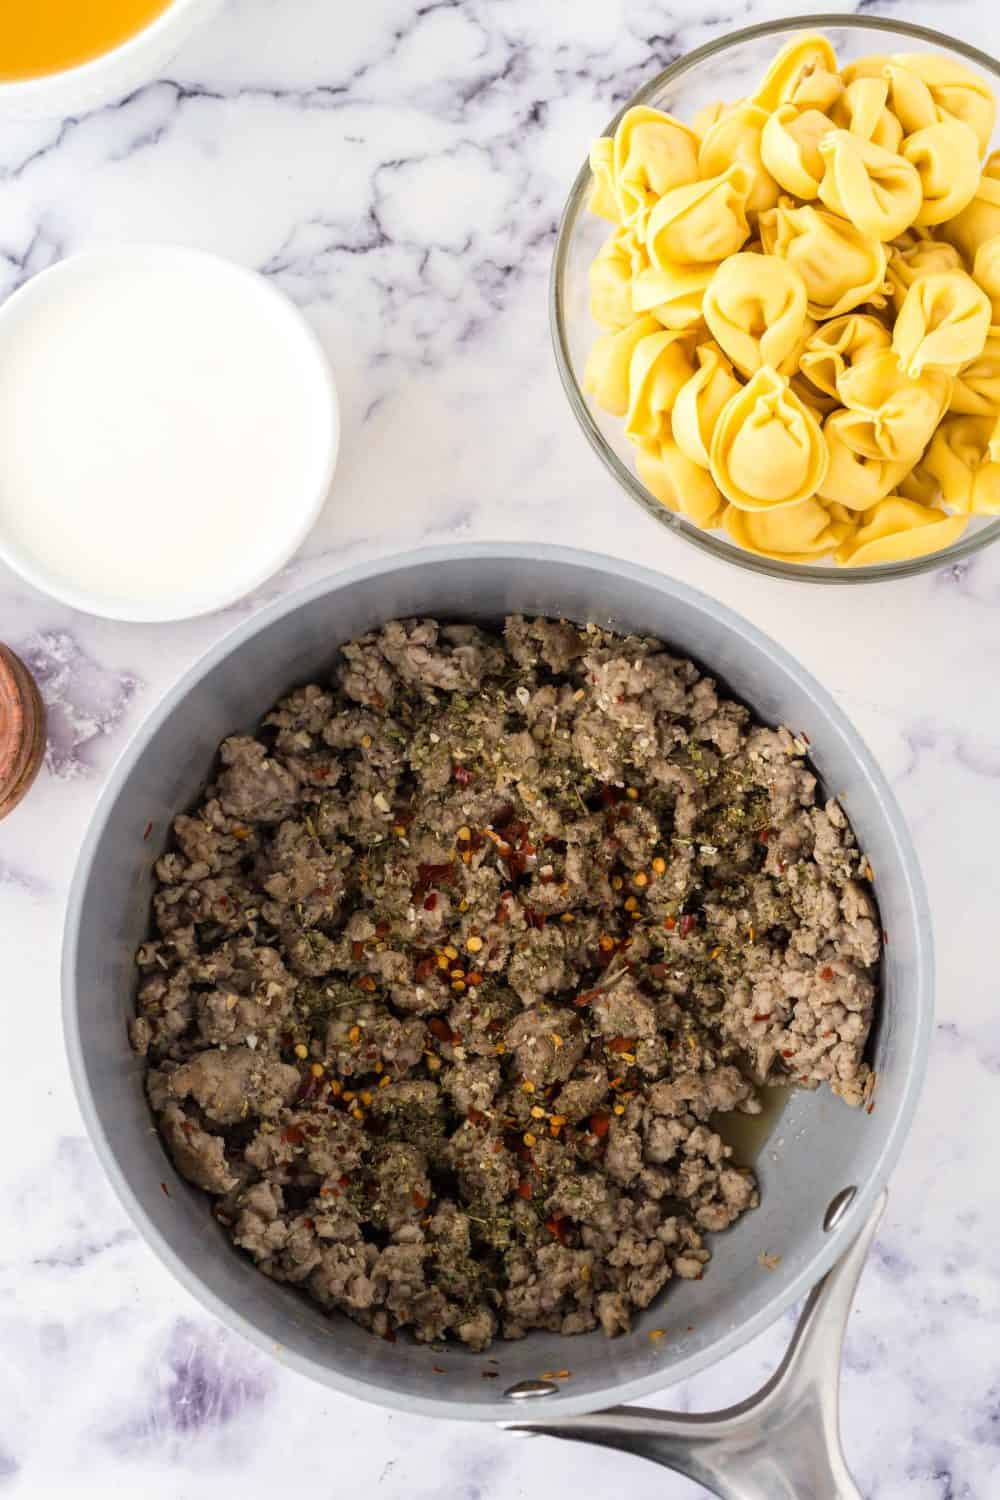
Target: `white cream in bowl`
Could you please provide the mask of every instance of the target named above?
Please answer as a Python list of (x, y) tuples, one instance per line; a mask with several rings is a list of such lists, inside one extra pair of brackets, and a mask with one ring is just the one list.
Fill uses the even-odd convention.
[(335, 388), (322, 348), (296, 308), (261, 277), (214, 256), (177, 247), (137, 246), (80, 254), (35, 277), (0, 309), (0, 556), (33, 584), (79, 609), (120, 619), (152, 621), (186, 617), (226, 605), (255, 587), (287, 560), (314, 523), (328, 491), (338, 450), (339, 422)]

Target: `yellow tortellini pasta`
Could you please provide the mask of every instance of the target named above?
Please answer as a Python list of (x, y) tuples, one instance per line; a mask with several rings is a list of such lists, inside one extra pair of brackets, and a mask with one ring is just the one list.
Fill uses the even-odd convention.
[(966, 207), (975, 195), (980, 179), (980, 162), (978, 141), (973, 131), (959, 120), (950, 119), (937, 122), (911, 134), (902, 143), (901, 154), (916, 170), (920, 179), (923, 200), (913, 222), (922, 226), (936, 225), (954, 217)]
[(748, 376), (765, 364), (777, 369), (798, 346), (804, 335), (808, 315), (806, 287), (796, 268), (776, 257), (738, 253), (721, 262), (704, 296), (703, 315), (711, 334), (739, 371)]
[(591, 315), (595, 322), (607, 329), (619, 329), (628, 326), (643, 309), (635, 307), (633, 303), (633, 288), (636, 277), (648, 263), (644, 246), (631, 228), (620, 229), (607, 240), (589, 268), (590, 302)]
[(956, 374), (961, 366), (981, 355), (990, 328), (992, 309), (988, 296), (964, 270), (953, 270), (923, 274), (909, 289), (899, 310), (894, 329), (892, 346), (901, 368), (912, 377), (919, 377), (926, 369)]
[(741, 510), (763, 510), (795, 504), (814, 495), (825, 477), (828, 455), (818, 422), (812, 412), (791, 392), (787, 380), (771, 367), (764, 366), (723, 406), (716, 423), (710, 449), (711, 473), (721, 493)]
[(765, 252), (785, 258), (800, 273), (806, 286), (809, 315), (819, 320), (839, 316), (867, 301), (878, 305), (884, 298), (887, 251), (881, 241), (860, 231), (837, 214), (816, 208), (810, 204), (796, 206), (784, 199), (778, 207), (758, 216), (762, 242)]
[(1000, 325), (1000, 235), (979, 246), (973, 264), (973, 278), (990, 299), (992, 312), (991, 319), (991, 326)]
[(709, 451), (713, 432), (720, 412), (727, 402), (741, 388), (730, 363), (716, 344), (709, 342), (698, 347), (696, 353), (698, 368), (677, 394), (672, 413), (672, 430), (677, 443), (691, 461), (706, 469), (710, 467)]
[(860, 453), (845, 440), (843, 433), (845, 421), (850, 424), (852, 415), (840, 407), (828, 417), (823, 426), (823, 435), (828, 449), (828, 466), (826, 475), (816, 493), (825, 500), (837, 502), (852, 512), (865, 511), (896, 488), (906, 477), (911, 460), (899, 462)]
[(827, 37), (803, 33), (780, 50), (756, 90), (735, 101), (710, 103), (687, 124), (645, 104), (625, 111), (615, 131), (591, 148), (590, 208), (616, 226), (590, 265), (590, 313), (602, 331), (587, 360), (582, 385), (593, 401), (624, 421), (639, 478), (656, 502), (698, 527), (720, 528), (735, 547), (800, 567), (828, 558), (842, 566), (875, 568), (948, 549), (972, 516), (1000, 516), (1000, 150), (987, 157), (997, 108), (987, 81), (949, 56), (923, 52), (866, 56), (840, 67)]
[(650, 213), (646, 227), (646, 245), (653, 264), (717, 262), (739, 250), (749, 236), (750, 230), (746, 215), (746, 205), (752, 185), (752, 174), (742, 163), (735, 163), (716, 177), (672, 189), (663, 195)]
[(695, 328), (701, 321), (704, 294), (716, 270), (715, 264), (701, 265), (694, 264), (682, 265), (665, 264), (657, 267), (651, 266), (639, 272), (632, 283), (632, 304), (636, 314), (650, 312), (665, 327), (678, 330)]
[(988, 446), (991, 459), (995, 462), (1000, 463), (1000, 418), (999, 416), (992, 429)]
[(982, 245), (1000, 235), (1000, 152), (995, 152), (987, 160), (974, 195), (965, 208), (954, 217), (941, 226), (941, 234), (958, 248), (969, 262), (973, 261), (978, 250)]
[(829, 510), (820, 501), (811, 498), (793, 506), (762, 512), (750, 512), (730, 506), (725, 513), (724, 527), (733, 540), (749, 551), (791, 562), (811, 562), (843, 545), (854, 529), (853, 521), (833, 518)]
[(902, 561), (943, 550), (958, 540), (967, 525), (967, 517), (947, 515), (940, 510), (897, 496), (889, 496), (879, 502), (865, 515), (864, 523), (837, 551), (836, 560), (849, 567)]
[(819, 325), (807, 340), (798, 362), (798, 369), (815, 387), (840, 402), (839, 382), (845, 371), (870, 354), (890, 346), (892, 337), (880, 320), (870, 315), (854, 313), (841, 316)]
[(992, 417), (1000, 414), (1000, 329), (992, 329), (979, 356), (963, 366), (954, 379), (949, 411), (956, 414)]
[(656, 440), (645, 439), (637, 445), (636, 468), (640, 478), (652, 495), (668, 509), (683, 515), (701, 527), (710, 528), (720, 525), (727, 508), (709, 472), (689, 459), (679, 447), (668, 426)]
[(672, 409), (677, 393), (693, 372), (689, 338), (683, 333), (660, 329), (641, 339), (635, 346), (630, 359), (628, 376), (629, 392), (625, 429), (628, 436), (654, 438), (660, 434), (664, 419)]
[(903, 129), (898, 119), (887, 106), (889, 89), (887, 79), (880, 77), (859, 77), (849, 84), (831, 109), (830, 116), (832, 123), (891, 152), (897, 151), (903, 138)]
[(920, 237), (909, 230), (906, 235), (899, 238), (890, 249), (887, 271), (887, 277), (896, 307), (900, 306), (910, 287), (919, 277), (930, 272), (964, 269), (962, 258), (954, 246), (946, 242)]
[(870, 457), (915, 463), (947, 407), (952, 387), (951, 377), (941, 373), (929, 371), (914, 379), (901, 370), (893, 350), (889, 348), (878, 351), (844, 371), (838, 382), (838, 389), (845, 408), (839, 431), (844, 441), (858, 452)]
[(991, 440), (996, 424), (994, 416), (965, 416), (946, 417), (936, 432), (923, 461), (923, 467), (940, 486), (944, 502), (961, 514), (1000, 515), (1000, 465), (991, 454)]
[(809, 34), (789, 42), (781, 49), (768, 69), (757, 92), (752, 96), (753, 102), (766, 110), (774, 110), (778, 105), (788, 102), (804, 107), (814, 106), (826, 110), (842, 92), (843, 85), (837, 70), (836, 54), (828, 39), (820, 34)]
[(953, 58), (934, 52), (895, 54), (892, 62), (903, 66), (924, 84), (932, 100), (938, 117), (942, 119), (954, 119), (969, 126), (975, 133), (981, 154), (988, 150), (996, 119), (996, 99), (989, 85), (977, 74), (956, 62)]
[(894, 239), (914, 222), (922, 204), (921, 179), (916, 167), (904, 158), (846, 130), (833, 130), (820, 139), (818, 146), (825, 168), (818, 195), (830, 210), (852, 223), (861, 233), (883, 241)]
[(744, 101), (724, 112), (702, 135), (698, 158), (700, 172), (705, 179), (720, 175), (734, 162), (742, 163), (750, 173), (751, 181), (745, 207), (749, 214), (775, 206), (780, 189), (762, 161), (761, 146), (762, 131), (769, 118), (765, 110), (749, 101)]
[(621, 217), (617, 194), (615, 188), (613, 158), (613, 140), (602, 136), (592, 143), (589, 155), (589, 163), (592, 176), (592, 183), (588, 204), (590, 212), (617, 224), (621, 222)]
[(613, 163), (614, 185), (623, 222), (629, 223), (654, 205), (665, 192), (698, 178), (697, 138), (689, 128), (669, 115), (643, 105), (627, 110), (618, 125), (613, 140)]
[(607, 333), (597, 339), (589, 354), (584, 374), (584, 391), (592, 396), (600, 406), (614, 415), (625, 416), (629, 407), (630, 382), (629, 375), (631, 358), (636, 347), (642, 339), (663, 330), (655, 318), (647, 315), (637, 319), (624, 329)]
[(816, 198), (825, 167), (818, 143), (835, 127), (829, 117), (815, 109), (799, 111), (794, 104), (781, 105), (769, 115), (761, 135), (761, 154), (764, 165), (774, 181), (786, 192), (805, 200)]

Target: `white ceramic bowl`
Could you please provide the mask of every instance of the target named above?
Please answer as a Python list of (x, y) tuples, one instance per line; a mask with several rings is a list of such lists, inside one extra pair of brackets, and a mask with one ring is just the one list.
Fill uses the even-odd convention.
[(294, 304), (263, 276), (220, 257), (188, 248), (137, 244), (79, 253), (34, 276), (0, 308), (0, 558), (34, 587), (85, 613), (127, 621), (157, 622), (192, 617), (227, 606), (258, 587), (290, 558), (311, 530), (329, 493), (339, 448), (339, 406), (331, 368), (318, 338)]
[(58, 118), (95, 109), (127, 94), (157, 75), (158, 71), (172, 58), (190, 34), (219, 11), (225, 0), (172, 0), (167, 9), (147, 26), (115, 48), (86, 63), (36, 78), (0, 83), (0, 119)]

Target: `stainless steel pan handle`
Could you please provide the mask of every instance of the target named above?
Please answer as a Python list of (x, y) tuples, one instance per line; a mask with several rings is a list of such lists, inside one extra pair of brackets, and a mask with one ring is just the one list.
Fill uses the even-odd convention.
[(844, 1460), (839, 1433), (839, 1380), (843, 1338), (861, 1271), (887, 1200), (883, 1192), (864, 1227), (844, 1256), (810, 1294), (788, 1349), (777, 1371), (755, 1395), (724, 1411), (702, 1414), (681, 1414), (626, 1407), (549, 1422), (516, 1421), (502, 1424), (506, 1430), (582, 1441), (624, 1450), (685, 1474), (724, 1500), (863, 1500)]

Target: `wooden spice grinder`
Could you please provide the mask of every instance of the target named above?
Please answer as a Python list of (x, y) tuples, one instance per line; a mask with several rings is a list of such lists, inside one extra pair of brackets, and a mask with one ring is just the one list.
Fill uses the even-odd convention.
[(0, 643), (0, 820), (12, 811), (26, 794), (38, 774), (44, 754), (46, 738), (46, 720), (45, 709), (36, 683), (25, 665), (9, 648)]

